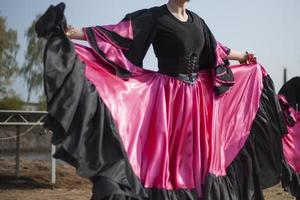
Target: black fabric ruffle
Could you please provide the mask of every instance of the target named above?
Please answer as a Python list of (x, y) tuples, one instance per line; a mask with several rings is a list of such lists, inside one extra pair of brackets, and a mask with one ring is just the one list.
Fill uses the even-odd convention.
[(299, 107), (300, 103), (300, 78), (299, 76), (295, 76), (297, 77), (294, 77), (285, 83), (282, 87), (279, 92), (279, 94), (285, 96), (290, 106), (294, 108), (296, 111), (297, 107), (296, 105), (298, 104)]
[(64, 15), (65, 5), (64, 3), (59, 3), (59, 4), (55, 6), (51, 5), (45, 12), (45, 14), (41, 17), (39, 18), (36, 24), (35, 29), (38, 37), (43, 37), (48, 38), (52, 32), (58, 31), (60, 30), (65, 31), (67, 28), (67, 23), (66, 19)]
[[(291, 106), (295, 111), (297, 108), (297, 104), (300, 105), (300, 77), (293, 77), (293, 78), (286, 82), (282, 87), (279, 92), (279, 95), (282, 95), (286, 98), (287, 102), (284, 102), (280, 101), (281, 103), (281, 107), (285, 114), (285, 119), (288, 126), (294, 126), (296, 122), (295, 120), (296, 120), (291, 114), (290, 110)], [(282, 174), (281, 183), (284, 190), (288, 192), (292, 195), (300, 198), (300, 174), (295, 171), (284, 158), (282, 161)]]
[(208, 175), (204, 184), (204, 199), (207, 200), (263, 200), (262, 189), (276, 185), (280, 180), (281, 168), (282, 150), (281, 137), (287, 131), (284, 122), (283, 115), (282, 115), (271, 78), (268, 76), (264, 78), (264, 86), (260, 101), (260, 105), (251, 129), (251, 131), (245, 145), (234, 160), (227, 169), (226, 173), (227, 175), (223, 177), (218, 177), (212, 174)]
[(300, 174), (295, 171), (284, 159), (282, 162), (283, 163), (282, 176), (281, 182), (282, 186), (286, 192), (288, 192), (295, 197), (296, 197), (300, 198)]
[(251, 130), (251, 134), (254, 139), (255, 151), (260, 174), (261, 184), (261, 188), (264, 189), (275, 185), (280, 181), (281, 167), (281, 160), (283, 156), (281, 139), (288, 131), (285, 122), (284, 115), (281, 110), (274, 87), (272, 79), (268, 76), (264, 78), (264, 86), (261, 97), (260, 105), (255, 119), (252, 126)]
[[(203, 60), (199, 61), (200, 66), (204, 65), (205, 66), (212, 66), (212, 67), (214, 74), (214, 79), (213, 88), (216, 94), (220, 96), (227, 92), (234, 84), (234, 77), (231, 68), (229, 67), (229, 63), (228, 59), (224, 60), (224, 63), (220, 65), (217, 65), (216, 60), (217, 56), (216, 54), (217, 42), (209, 28), (203, 19), (201, 19), (203, 23), (204, 27), (205, 44), (203, 52), (205, 55), (200, 56)], [(227, 55), (229, 55), (231, 49), (227, 49)]]
[[(52, 143), (58, 146), (54, 157), (65, 161), (76, 168), (79, 175), (83, 177), (88, 178), (95, 183), (102, 179), (102, 188), (106, 187), (110, 190), (101, 190), (103, 198), (113, 194), (121, 194), (128, 197), (129, 196), (142, 198), (147, 196), (140, 182), (134, 174), (126, 158), (126, 154), (116, 129), (109, 111), (102, 101), (93, 85), (84, 76), (84, 65), (78, 57), (75, 52), (73, 44), (65, 35), (63, 31), (59, 29), (50, 29), (54, 31), (50, 32), (45, 35), (48, 39), (44, 55), (44, 72), (45, 90), (47, 101), (48, 116), (45, 122), (45, 127), (50, 129), (53, 133)], [(44, 30), (44, 27), (37, 27), (37, 30)], [(38, 26), (48, 26), (49, 24), (45, 23)], [(41, 17), (47, 18), (47, 13)], [(111, 187), (109, 183), (114, 183)]]
[[(120, 138), (109, 110), (104, 104), (93, 85), (84, 76), (84, 65), (76, 54), (72, 42), (66, 37), (61, 29), (52, 29), (52, 32), (47, 33), (48, 40), (45, 51), (44, 63), (45, 89), (49, 114), (45, 126), (53, 131), (53, 144), (57, 145), (57, 151), (55, 157), (64, 160), (76, 168), (79, 175), (90, 179), (93, 183), (93, 200), (133, 200), (137, 199), (168, 200), (198, 200), (196, 189), (188, 190), (168, 190), (156, 188), (145, 189), (140, 181), (133, 172), (129, 163)], [(269, 77), (265, 77), (263, 91), (259, 110), (253, 123), (250, 135), (244, 147), (229, 167), (225, 177), (219, 177), (209, 174), (203, 186), (203, 200), (258, 200), (263, 199), (261, 189), (279, 183), (280, 163), (282, 158), (280, 138), (283, 131), (278, 103), (276, 99), (272, 81)], [(39, 26), (49, 26), (47, 24), (41, 24)], [(38, 27), (38, 30), (43, 30), (43, 27)]]
[(128, 196), (128, 194), (124, 193), (117, 193), (111, 194), (103, 198), (102, 199), (103, 191), (100, 190), (103, 190), (108, 191), (107, 193), (108, 195), (110, 187), (115, 183), (108, 183), (111, 184), (108, 188), (107, 186), (108, 181), (103, 180), (103, 179), (95, 184), (94, 183), (92, 200), (144, 200), (142, 199), (149, 200), (199, 200), (196, 190), (188, 190), (186, 189), (170, 190), (153, 188), (149, 189), (145, 189), (146, 194), (147, 192), (147, 197), (135, 196)]
[[(214, 89), (217, 95), (221, 95), (227, 92), (234, 84), (234, 76), (230, 67), (229, 66), (229, 60), (224, 60), (224, 64), (218, 66), (214, 68), (216, 76), (219, 76), (214, 78), (222, 81), (223, 83), (219, 86), (215, 86)], [(214, 80), (217, 82), (218, 82), (218, 80)]]

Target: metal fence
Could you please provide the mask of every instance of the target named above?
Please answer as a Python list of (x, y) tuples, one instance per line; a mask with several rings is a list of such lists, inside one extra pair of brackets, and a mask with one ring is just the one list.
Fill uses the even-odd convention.
[(52, 156), (55, 151), (55, 146), (51, 145), (50, 139), (51, 137), (43, 127), (45, 116), (46, 118), (47, 112), (45, 111), (20, 111), (4, 110), (0, 110), (0, 158), (6, 157), (11, 156), (9, 157), (15, 156), (15, 176), (17, 180), (20, 176), (20, 166), (21, 148), (23, 152), (34, 147), (39, 151), (43, 151), (43, 155), (49, 156), (51, 159), (51, 181), (52, 188), (56, 182), (56, 160)]

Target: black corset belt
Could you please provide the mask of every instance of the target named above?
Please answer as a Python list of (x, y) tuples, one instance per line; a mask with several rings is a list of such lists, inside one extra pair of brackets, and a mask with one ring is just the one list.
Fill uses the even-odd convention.
[(190, 54), (183, 57), (177, 58), (158, 58), (159, 73), (160, 73), (175, 77), (180, 80), (181, 80), (190, 84), (193, 84), (197, 78), (197, 74), (199, 71), (199, 57), (195, 54)]

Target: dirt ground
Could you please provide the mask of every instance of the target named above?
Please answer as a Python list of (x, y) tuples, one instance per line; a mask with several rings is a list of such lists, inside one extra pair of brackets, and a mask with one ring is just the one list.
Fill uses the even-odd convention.
[[(14, 161), (0, 160), (0, 200), (44, 200), (48, 199), (63, 200), (89, 200), (91, 196), (91, 185), (88, 181), (77, 176), (74, 169), (68, 165), (58, 164), (57, 167), (57, 183), (54, 189), (51, 189), (50, 178), (50, 162), (42, 161), (22, 161), (21, 164), (20, 177), (17, 183), (14, 177)], [(289, 194), (283, 191), (280, 185), (264, 190), (265, 198), (267, 200), (295, 200)]]

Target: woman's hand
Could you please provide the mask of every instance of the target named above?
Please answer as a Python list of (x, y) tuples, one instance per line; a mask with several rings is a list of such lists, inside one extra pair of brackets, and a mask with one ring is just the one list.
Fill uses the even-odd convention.
[(246, 52), (244, 53), (239, 52), (235, 50), (231, 50), (228, 56), (228, 59), (231, 60), (235, 60), (239, 62), (241, 64), (253, 64), (257, 63), (256, 58), (254, 55), (254, 54)]
[(70, 39), (86, 40), (85, 39), (85, 38), (83, 30), (78, 28), (74, 28), (74, 27), (70, 25), (69, 24), (65, 33)]
[(239, 60), (240, 64), (256, 64), (257, 62), (256, 58), (253, 53), (251, 53), (245, 52), (243, 58)]

